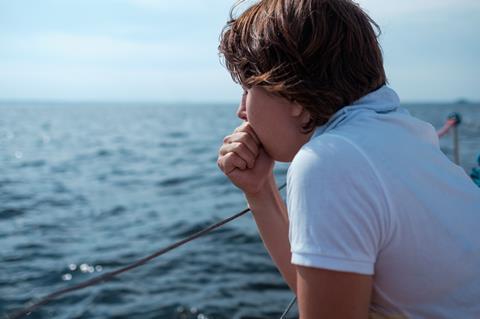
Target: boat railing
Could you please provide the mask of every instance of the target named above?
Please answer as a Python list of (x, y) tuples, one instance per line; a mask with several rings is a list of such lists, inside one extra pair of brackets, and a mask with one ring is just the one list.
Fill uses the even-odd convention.
[(456, 112), (452, 112), (448, 117), (445, 123), (442, 128), (437, 131), (438, 138), (441, 138), (451, 131), (453, 131), (452, 138), (453, 136), (453, 159), (456, 165), (460, 165), (459, 135), (458, 128), (462, 121), (461, 115)]

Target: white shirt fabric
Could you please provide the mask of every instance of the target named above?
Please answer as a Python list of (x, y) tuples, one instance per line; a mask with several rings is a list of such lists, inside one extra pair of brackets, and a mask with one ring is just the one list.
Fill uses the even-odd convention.
[(289, 234), (293, 264), (374, 276), (374, 283), (371, 310), (383, 315), (398, 315), (410, 318), (480, 318), (480, 190), (460, 167), (451, 162), (441, 151), (435, 129), (431, 125), (412, 116), (400, 104), (397, 94), (386, 85), (339, 111), (325, 125), (318, 127), (309, 142), (302, 147), (293, 160), (287, 173), (287, 204), (290, 223)]

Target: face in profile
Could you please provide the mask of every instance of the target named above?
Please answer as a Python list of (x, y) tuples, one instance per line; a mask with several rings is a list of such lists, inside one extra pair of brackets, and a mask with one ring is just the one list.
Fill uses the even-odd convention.
[(239, 106), (237, 112), (237, 116), (244, 121), (249, 122), (267, 153), (274, 159), (278, 161), (287, 162), (291, 161), (301, 145), (298, 146), (300, 140), (308, 140), (308, 136), (302, 132), (302, 126), (308, 119), (308, 115), (299, 104), (290, 101), (278, 95), (272, 94), (262, 87), (253, 87), (251, 88), (244, 88), (244, 92)]

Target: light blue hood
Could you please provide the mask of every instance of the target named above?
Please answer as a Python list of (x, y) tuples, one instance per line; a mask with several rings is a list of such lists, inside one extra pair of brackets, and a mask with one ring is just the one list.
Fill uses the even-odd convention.
[(364, 96), (350, 105), (343, 108), (338, 111), (329, 119), (327, 123), (316, 128), (315, 132), (312, 137), (322, 134), (336, 127), (342, 121), (358, 112), (370, 110), (380, 113), (387, 113), (397, 111), (408, 112), (408, 111), (400, 107), (400, 101), (399, 97), (394, 90), (385, 85), (380, 88)]

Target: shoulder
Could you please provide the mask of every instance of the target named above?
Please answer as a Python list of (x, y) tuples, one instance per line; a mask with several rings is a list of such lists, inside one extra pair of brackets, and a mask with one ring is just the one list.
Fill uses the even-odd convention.
[[(333, 182), (329, 179), (337, 180), (341, 177), (348, 179), (355, 176), (358, 180), (358, 174), (370, 175), (370, 178), (376, 174), (373, 167), (364, 151), (349, 139), (341, 135), (327, 133), (313, 138), (301, 148), (294, 158), (289, 168), (287, 176), (289, 182), (295, 184), (302, 183), (314, 180), (318, 182), (324, 181)], [(321, 176), (320, 180), (317, 179)]]
[(373, 203), (376, 209), (385, 212), (388, 208), (387, 198), (385, 194), (382, 172), (379, 172), (377, 167), (373, 165), (367, 153), (353, 141), (348, 138), (338, 134), (331, 134), (327, 133), (314, 138), (302, 147), (293, 160), (287, 172), (287, 201), (304, 202), (333, 206), (344, 207), (348, 205)]

